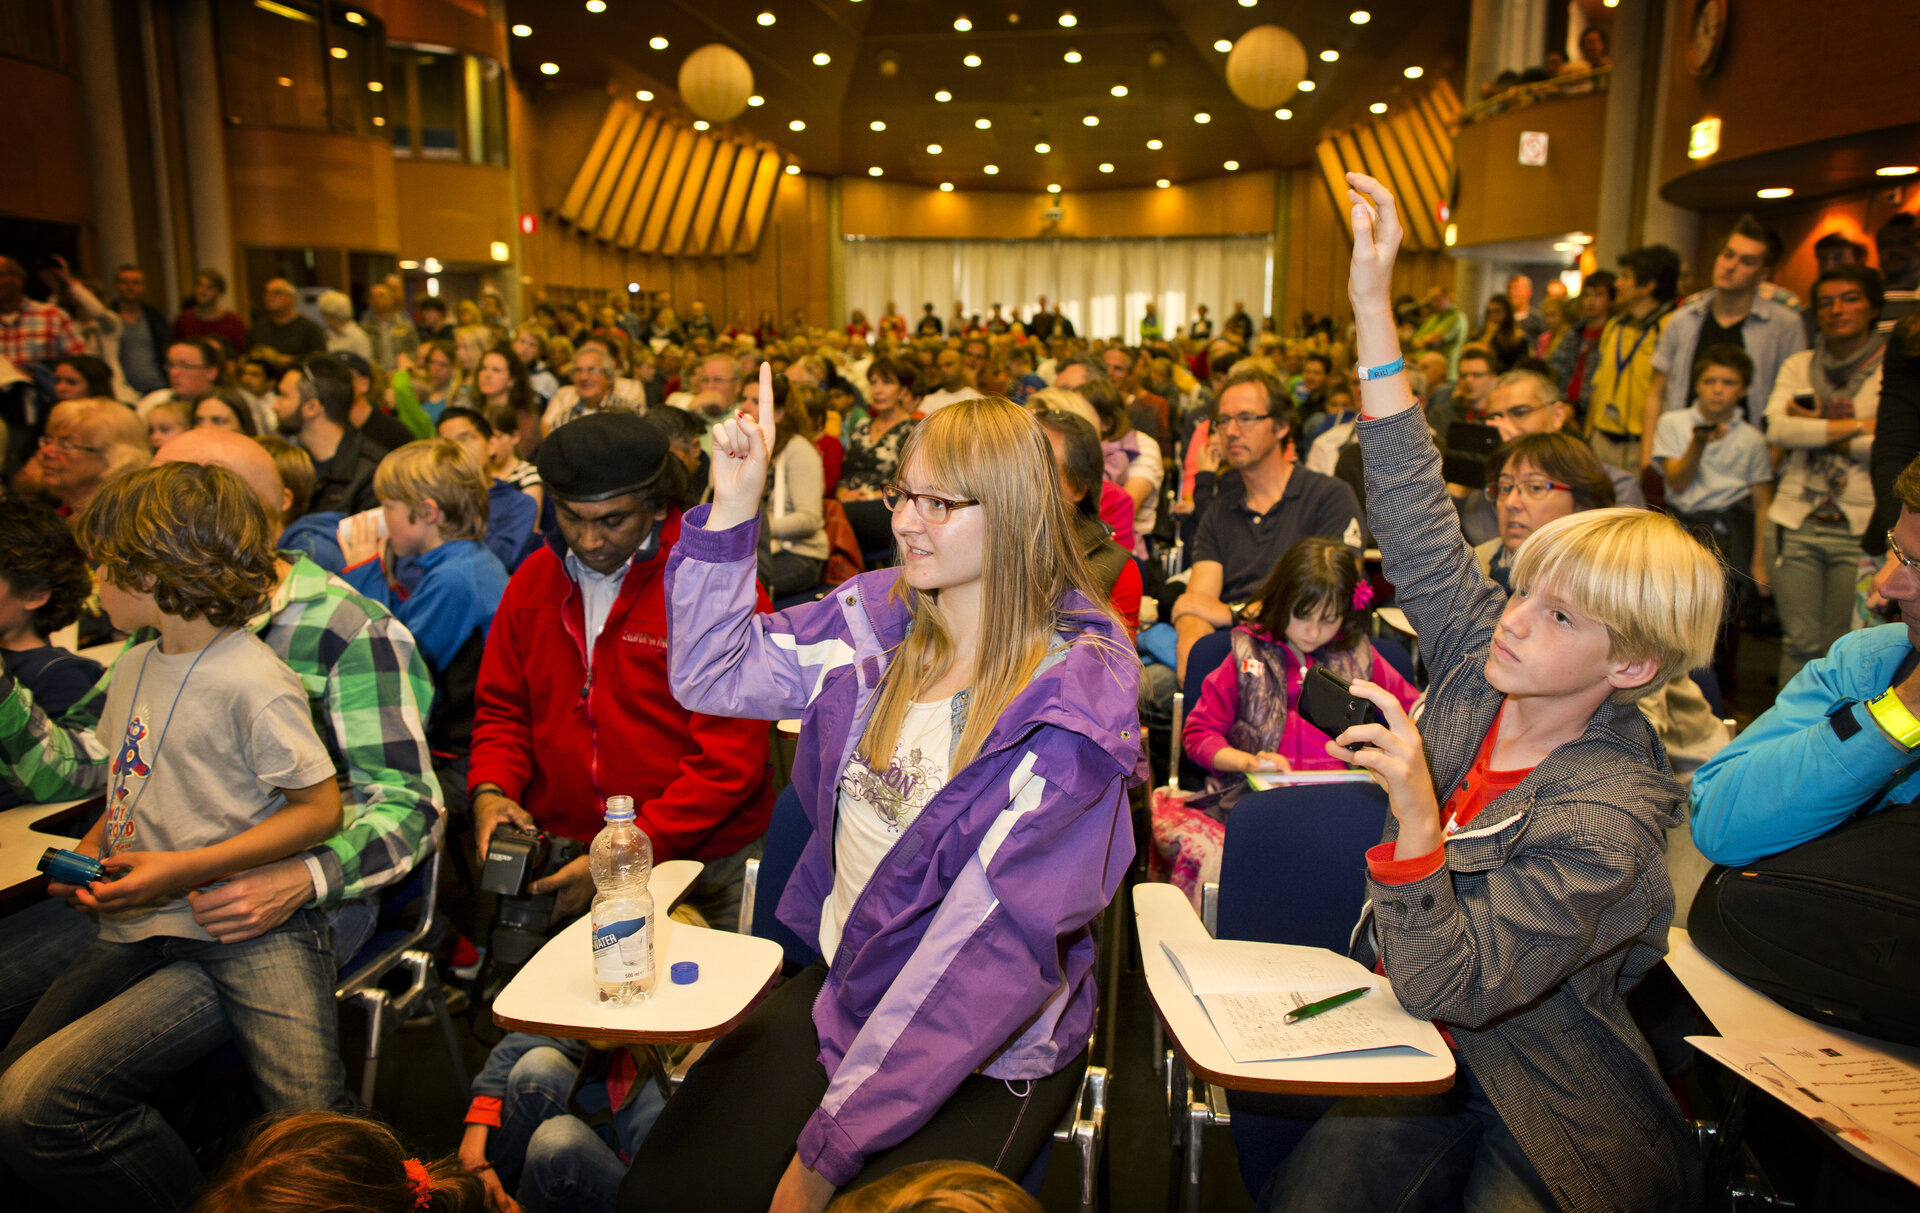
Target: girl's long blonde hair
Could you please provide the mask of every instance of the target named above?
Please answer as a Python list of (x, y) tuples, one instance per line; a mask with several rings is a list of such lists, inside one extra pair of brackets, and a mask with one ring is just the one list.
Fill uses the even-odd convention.
[[(981, 615), (967, 718), (950, 766), (955, 773), (977, 756), (1004, 709), (1032, 679), (1054, 636), (1061, 630), (1079, 630), (1102, 614), (1117, 627), (1106, 593), (1096, 585), (1075, 541), (1075, 525), (1046, 434), (1027, 411), (1001, 397), (984, 397), (949, 404), (921, 422), (903, 445), (901, 471), (917, 466), (923, 484), (937, 492), (978, 500), (983, 513)], [(913, 613), (910, 625), (882, 681), (878, 702), (861, 742), (860, 755), (870, 766), (883, 767), (892, 757), (906, 711), (922, 690), (946, 672), (955, 647), (936, 593), (918, 593), (900, 579), (893, 592), (906, 597)], [(1084, 594), (1089, 606), (1070, 610), (1061, 602), (1070, 589)]]

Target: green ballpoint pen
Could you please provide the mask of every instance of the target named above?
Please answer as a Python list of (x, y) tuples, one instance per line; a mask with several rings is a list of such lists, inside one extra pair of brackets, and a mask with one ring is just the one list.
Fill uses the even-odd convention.
[(1312, 1017), (1346, 1004), (1367, 993), (1373, 987), (1360, 987), (1337, 994), (1322, 1000), (1304, 1005), (1286, 1014), (1284, 1018), (1284, 1023), (1291, 1024)]

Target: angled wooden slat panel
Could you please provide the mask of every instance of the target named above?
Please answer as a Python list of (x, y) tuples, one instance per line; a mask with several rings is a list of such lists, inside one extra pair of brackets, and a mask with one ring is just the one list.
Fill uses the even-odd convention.
[(609, 107), (598, 132), (560, 207), (558, 214), (561, 219), (570, 223), (575, 222), (606, 159), (611, 146), (633, 105), (624, 99), (616, 99)]
[(734, 163), (739, 155), (739, 146), (731, 141), (722, 141), (716, 147), (713, 161), (700, 195), (694, 217), (683, 246), (685, 255), (699, 255), (706, 251), (711, 240), (715, 220), (719, 213), (722, 199), (727, 191)]
[(1445, 126), (1437, 124), (1437, 119), (1422, 97), (1408, 112), (1409, 127), (1419, 151), (1435, 180), (1440, 182), (1443, 192), (1451, 174), (1451, 138)]
[(1349, 206), (1346, 196), (1348, 188), (1344, 175), (1348, 167), (1343, 161), (1341, 152), (1332, 140), (1323, 139), (1316, 145), (1316, 159), (1321, 171), (1322, 180), (1332, 201), (1334, 210), (1346, 228), (1351, 239), (1352, 233)]
[(687, 132), (663, 120), (641, 173), (632, 204), (622, 222), (616, 243), (622, 248), (631, 249), (637, 245), (650, 212), (660, 201), (658, 196), (676, 131), (683, 135)]
[[(1334, 134), (1331, 139), (1343, 170), (1364, 169), (1365, 163), (1353, 134), (1350, 130)], [(1350, 204), (1346, 197), (1347, 189), (1343, 175), (1337, 180), (1333, 196), (1336, 207), (1341, 213), (1351, 234), (1351, 219)]]
[(1463, 107), (1460, 99), (1454, 91), (1449, 81), (1443, 77), (1436, 80), (1430, 87), (1429, 92), (1434, 101), (1437, 112), (1445, 119), (1450, 122), (1458, 117)]
[(1356, 129), (1355, 137), (1369, 172), (1388, 184), (1397, 199), (1401, 200), (1399, 206), (1408, 247), (1418, 250), (1438, 248), (1439, 241), (1430, 216), (1420, 204), (1419, 195), (1407, 178), (1404, 163), (1386, 154), (1378, 131), (1385, 123), (1373, 122)]
[(658, 252), (673, 210), (673, 203), (683, 185), (687, 165), (693, 151), (696, 136), (690, 128), (680, 128), (674, 136), (659, 187), (654, 196), (637, 248), (642, 253), (653, 254)]
[(1416, 106), (1416, 112), (1431, 130), (1433, 138), (1433, 147), (1439, 158), (1443, 176), (1449, 176), (1453, 165), (1453, 127), (1448, 119), (1442, 115), (1430, 91), (1420, 97)]
[(764, 152), (763, 148), (744, 144), (737, 155), (708, 251), (720, 256), (730, 252), (744, 212), (756, 174), (757, 165)]
[(579, 215), (578, 225), (583, 232), (593, 232), (598, 227), (642, 125), (643, 115), (639, 107), (633, 107), (626, 115), (607, 154), (597, 178)]
[(662, 124), (657, 115), (649, 115), (627, 156), (607, 208), (601, 219), (596, 233), (601, 240), (611, 242), (617, 236), (623, 219), (631, 204), (640, 175)]
[(1400, 154), (1405, 158), (1416, 186), (1422, 193), (1430, 210), (1441, 198), (1444, 184), (1420, 144), (1419, 128), (1411, 115), (1404, 109), (1390, 116), (1386, 125), (1385, 138), (1398, 148)]
[(1425, 222), (1423, 239), (1428, 248), (1443, 248), (1442, 232), (1435, 215), (1435, 207), (1439, 199), (1438, 191), (1417, 154), (1409, 154), (1401, 139), (1401, 132), (1404, 122), (1397, 116), (1377, 124), (1375, 131), (1383, 153), (1395, 176), (1403, 185), (1403, 210)]
[(734, 251), (740, 253), (751, 252), (756, 248), (768, 216), (773, 206), (782, 169), (782, 156), (770, 148), (761, 157), (756, 169), (753, 185), (743, 217), (742, 225), (734, 244)]
[(682, 248), (700, 198), (706, 187), (708, 173), (713, 161), (717, 140), (710, 136), (700, 136), (695, 139), (691, 156), (686, 167), (676, 203), (660, 247), (661, 254), (669, 256), (678, 255)]

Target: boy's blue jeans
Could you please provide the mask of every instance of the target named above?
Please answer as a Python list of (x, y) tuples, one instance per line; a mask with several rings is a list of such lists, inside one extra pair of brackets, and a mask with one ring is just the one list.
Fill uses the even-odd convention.
[(230, 1038), (239, 1046), (262, 1104), (271, 1111), (337, 1108), (348, 1103), (338, 1045), (338, 1015), (333, 995), (336, 968), (328, 919), (321, 911), (302, 909), (274, 931), (235, 945), (161, 936), (133, 943), (112, 943), (58, 928), (91, 921), (73, 912), (44, 925), (82, 940), (71, 961), (38, 999), (0, 1058), (0, 1156), (19, 1177), (71, 1206), (184, 1209), (202, 1178), (185, 1144), (145, 1100), (154, 1088)]
[[(664, 1107), (664, 1098), (649, 1074), (641, 1073), (631, 1098), (606, 1126), (592, 1127), (569, 1113), (569, 1097), (579, 1065), (556, 1048), (533, 1048), (520, 1058), (509, 1075), (500, 1129), (489, 1140), (488, 1155), (500, 1171), (508, 1175), (520, 1170), (517, 1198), (527, 1213), (615, 1213), (620, 1187), (629, 1167), (616, 1150), (632, 1157)], [(605, 1107), (605, 1086), (596, 1082), (573, 1095), (589, 1112), (595, 1097)]]
[(1461, 1065), (1453, 1090), (1438, 1095), (1349, 1097), (1338, 1101), (1308, 1132), (1271, 1178), (1259, 1202), (1260, 1213), (1288, 1213), (1337, 1209), (1365, 1213), (1412, 1213), (1434, 1207), (1458, 1190), (1466, 1213), (1552, 1213), (1558, 1207), (1470, 1070)]

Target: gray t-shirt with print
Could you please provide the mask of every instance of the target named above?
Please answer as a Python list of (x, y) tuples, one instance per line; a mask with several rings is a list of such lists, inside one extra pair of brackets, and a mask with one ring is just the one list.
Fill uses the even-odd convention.
[[(170, 655), (151, 642), (132, 648), (116, 663), (97, 732), (102, 744), (112, 746), (102, 853), (174, 852), (215, 845), (265, 820), (287, 804), (281, 788), (306, 788), (334, 776), (334, 764), (314, 729), (307, 696), (296, 675), (258, 637), (243, 630), (228, 633), (204, 651)], [(157, 936), (212, 939), (194, 920), (188, 898), (180, 893), (132, 910), (100, 914), (100, 938), (116, 943)]]

